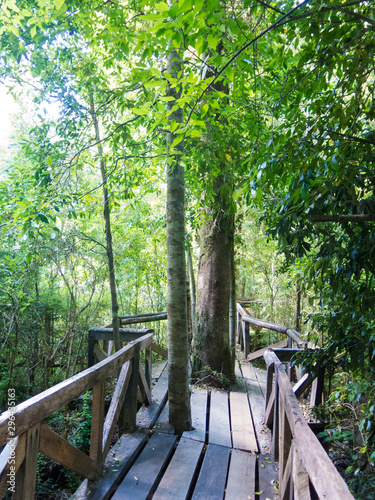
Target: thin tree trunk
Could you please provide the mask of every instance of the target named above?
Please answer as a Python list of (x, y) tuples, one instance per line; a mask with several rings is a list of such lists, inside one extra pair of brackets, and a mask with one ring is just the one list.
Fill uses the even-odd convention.
[[(185, 242), (184, 169), (180, 162), (180, 157), (183, 151), (183, 140), (175, 148), (178, 154), (168, 155), (166, 168), (167, 188), (166, 214), (167, 218), (167, 272), (168, 294), (167, 304), (168, 316), (168, 361), (169, 373), (168, 386), (169, 408), (169, 420), (178, 434), (191, 428), (191, 418), (189, 380), (188, 330), (187, 319), (186, 288)], [(179, 53), (170, 47), (167, 68), (170, 77), (177, 80), (177, 74), (181, 68)], [(182, 123), (183, 119), (182, 109), (177, 109), (170, 114), (169, 120)], [(169, 96), (179, 99), (179, 92), (174, 85), (170, 83), (168, 91)], [(176, 137), (175, 134), (169, 132), (167, 135), (168, 151)], [(172, 7), (172, 1), (168, 0), (169, 6)], [(169, 106), (170, 110), (174, 103)]]
[(114, 260), (112, 241), (111, 224), (110, 217), (109, 198), (107, 186), (107, 180), (106, 167), (103, 153), (103, 149), (100, 140), (100, 130), (95, 108), (93, 93), (90, 93), (90, 114), (91, 114), (95, 131), (95, 139), (97, 146), (99, 160), (103, 187), (103, 199), (104, 201), (103, 214), (105, 222), (106, 244), (106, 249), (109, 268), (109, 277), (111, 298), (112, 310), (112, 317), (113, 337), (116, 351), (121, 348), (119, 332), (119, 320), (118, 313), (119, 309), (117, 297)]

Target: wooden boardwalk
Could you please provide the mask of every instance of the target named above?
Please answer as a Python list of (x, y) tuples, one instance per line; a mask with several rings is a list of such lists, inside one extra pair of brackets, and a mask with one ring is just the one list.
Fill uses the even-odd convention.
[(256, 500), (277, 499), (278, 464), (273, 461), (270, 453), (271, 443), (270, 431), (263, 424), (266, 389), (266, 371), (254, 369), (248, 362), (236, 367), (236, 373), (239, 383), (231, 388), (230, 392), (193, 388), (191, 396), (192, 418), (194, 430), (185, 433), (179, 440), (168, 421), (167, 378), (165, 370), (152, 374), (157, 380), (152, 392), (153, 402), (147, 407), (142, 407), (137, 414), (137, 432), (122, 437), (108, 454), (101, 480), (89, 488), (88, 481), (84, 482), (74, 496), (74, 500), (85, 499), (143, 500), (151, 498), (159, 500), (175, 499), (210, 500)]

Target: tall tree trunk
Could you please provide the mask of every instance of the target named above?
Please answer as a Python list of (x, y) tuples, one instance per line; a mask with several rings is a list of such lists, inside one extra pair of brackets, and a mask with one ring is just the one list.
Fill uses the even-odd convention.
[[(206, 378), (207, 381), (216, 382), (215, 377), (209, 376), (213, 372), (219, 372), (231, 379), (233, 375), (233, 365), (229, 339), (230, 325), (230, 317), (229, 310), (232, 282), (232, 275), (231, 271), (232, 263), (234, 223), (234, 215), (228, 212), (228, 208), (223, 200), (217, 195), (215, 205), (208, 210), (200, 234), (200, 254), (197, 284), (197, 313), (196, 332), (194, 340), (193, 371), (195, 378)], [(219, 192), (220, 185), (224, 182), (221, 177), (216, 181), (215, 192)]]
[[(199, 379), (204, 378), (208, 382), (218, 384), (216, 376), (211, 376), (212, 372), (223, 373), (229, 380), (234, 378), (234, 365), (232, 357), (230, 336), (233, 335), (230, 316), (231, 290), (233, 283), (232, 273), (234, 272), (234, 214), (231, 210), (231, 205), (223, 188), (230, 180), (230, 174), (224, 163), (220, 162), (219, 155), (215, 153), (215, 143), (211, 136), (207, 136), (206, 141), (213, 151), (212, 162), (218, 164), (219, 173), (213, 182), (212, 190), (214, 201), (206, 208), (200, 233), (200, 253), (197, 282), (197, 299), (196, 303), (197, 313), (195, 338), (193, 344), (194, 348), (193, 359), (193, 376)], [(207, 122), (207, 130), (214, 130), (218, 124), (220, 128), (227, 123), (218, 113), (212, 117), (213, 123)], [(222, 82), (216, 81), (214, 90), (229, 94), (229, 87)], [(206, 79), (213, 75), (212, 68), (207, 68), (204, 72)]]
[(121, 349), (119, 333), (119, 318), (118, 313), (119, 309), (117, 295), (115, 273), (114, 259), (112, 243), (111, 223), (110, 218), (109, 196), (107, 186), (107, 178), (106, 167), (103, 153), (103, 149), (100, 140), (100, 134), (99, 125), (96, 112), (93, 93), (91, 91), (90, 96), (90, 113), (92, 117), (95, 133), (95, 142), (96, 140), (103, 188), (103, 199), (104, 203), (103, 210), (103, 214), (105, 223), (106, 245), (106, 251), (108, 260), (110, 289), (112, 310), (112, 319), (113, 337), (116, 351)]
[[(166, 214), (167, 218), (167, 272), (168, 294), (167, 304), (168, 318), (168, 359), (169, 375), (168, 386), (169, 408), (169, 420), (178, 434), (191, 428), (191, 418), (189, 380), (188, 328), (187, 321), (186, 286), (185, 245), (184, 170), (180, 162), (180, 158), (183, 151), (183, 140), (173, 149), (178, 150), (176, 154), (168, 155), (166, 168), (167, 188)], [(168, 95), (178, 99), (181, 93), (176, 89), (177, 79), (177, 73), (181, 70), (180, 55), (174, 50), (169, 50), (167, 70), (169, 74), (170, 80), (175, 79), (176, 84), (169, 83)], [(183, 123), (183, 109), (177, 109), (170, 114), (169, 118), (170, 122)], [(170, 132), (166, 135), (169, 152), (176, 135)], [(170, 111), (174, 103), (169, 106)], [(168, 0), (170, 7), (172, 2)]]

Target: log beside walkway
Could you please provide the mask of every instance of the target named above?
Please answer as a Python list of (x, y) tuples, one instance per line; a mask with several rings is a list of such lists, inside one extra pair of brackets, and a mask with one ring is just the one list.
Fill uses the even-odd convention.
[(229, 392), (192, 387), (191, 402), (193, 429), (178, 438), (168, 420), (167, 381), (166, 367), (161, 373), (154, 372), (159, 377), (153, 388), (151, 405), (142, 407), (137, 414), (137, 429), (135, 433), (123, 435), (107, 456), (101, 479), (96, 483), (84, 482), (74, 496), (74, 500), (115, 499), (144, 500), (150, 498), (157, 500), (178, 499), (209, 500), (226, 499), (230, 500), (277, 499), (278, 465), (271, 457), (271, 432), (262, 424), (266, 398), (266, 372), (254, 369), (250, 364), (245, 363), (236, 367), (238, 383)]

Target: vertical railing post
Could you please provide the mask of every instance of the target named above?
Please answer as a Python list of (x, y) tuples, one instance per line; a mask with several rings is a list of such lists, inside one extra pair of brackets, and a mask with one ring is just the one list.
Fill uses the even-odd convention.
[(132, 370), (128, 387), (119, 420), (119, 427), (120, 437), (125, 432), (133, 432), (136, 428), (137, 401), (139, 369), (139, 358), (140, 352), (139, 347), (139, 343), (135, 343), (134, 355), (131, 361), (132, 366), (131, 370)]
[(34, 500), (35, 496), (36, 482), (37, 467), (40, 433), (40, 423), (26, 431), (26, 453), (25, 458), (21, 466), (16, 475), (16, 479), (15, 492), (13, 496), (13, 500)]
[(250, 352), (250, 340), (249, 325), (247, 322), (243, 321), (242, 320), (242, 325), (243, 339), (245, 358), (247, 358), (247, 357)]
[(273, 456), (275, 461), (278, 461), (279, 457), (279, 396), (278, 377), (277, 370), (275, 370), (275, 398), (274, 407), (273, 430), (273, 437), (272, 450)]
[(152, 376), (152, 349), (151, 345), (145, 348), (145, 376), (150, 390), (151, 392)]
[(93, 387), (92, 396), (92, 412), (91, 425), (90, 448), (90, 458), (91, 458), (101, 465), (103, 457), (102, 453), (103, 433), (105, 406), (105, 383), (101, 382)]
[(94, 350), (96, 341), (94, 332), (90, 328), (88, 338), (88, 367), (92, 367), (95, 363), (95, 359)]
[(275, 367), (274, 363), (273, 363), (267, 366), (267, 376), (266, 395), (266, 401), (265, 410), (267, 409), (269, 400), (271, 396), (272, 392)]

